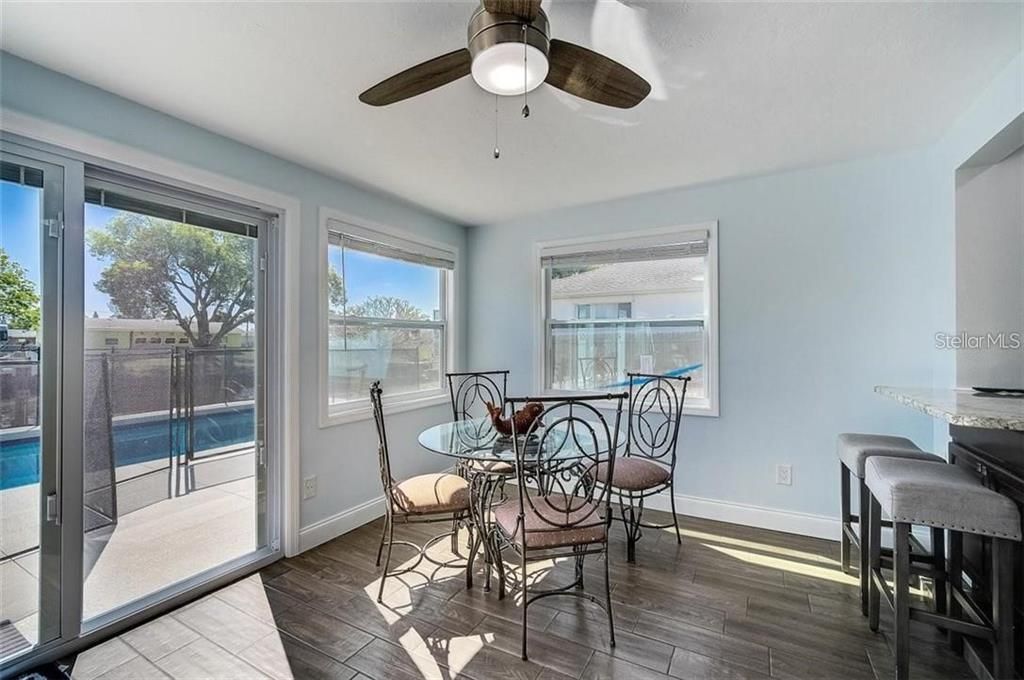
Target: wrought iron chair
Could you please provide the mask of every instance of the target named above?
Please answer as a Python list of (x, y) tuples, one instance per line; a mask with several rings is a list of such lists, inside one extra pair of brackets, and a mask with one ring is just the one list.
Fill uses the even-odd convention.
[[(530, 401), (539, 402), (545, 407), (539, 418), (524, 432), (513, 432), (518, 488), (515, 496), (494, 509), (495, 520), (490, 537), (493, 553), (500, 557), (502, 549), (510, 549), (519, 559), (520, 569), (515, 581), (522, 595), (522, 659), (527, 659), (527, 614), (529, 605), (541, 598), (559, 595), (570, 595), (591, 600), (607, 613), (611, 646), (615, 645), (607, 555), (611, 492), (607, 487), (594, 484), (589, 471), (601, 462), (614, 471), (623, 401), (628, 397), (626, 393), (595, 396), (508, 399), (512, 411)], [(567, 586), (542, 590), (530, 586), (527, 577), (527, 563), (571, 556), (575, 561), (575, 581)], [(584, 591), (583, 559), (592, 553), (605, 558), (605, 602)], [(506, 570), (503, 560), (495, 559), (499, 581), (499, 598), (504, 597), (506, 590)], [(600, 401), (614, 406), (614, 421), (610, 426), (605, 414), (596, 407)]]
[[(619, 500), (621, 519), (626, 529), (628, 562), (636, 562), (635, 548), (644, 528), (658, 529), (675, 528), (678, 544), (682, 542), (675, 505), (674, 484), (674, 473), (677, 457), (676, 451), (683, 407), (690, 377), (637, 373), (628, 373), (629, 397), (626, 450), (613, 470), (602, 464), (597, 465), (594, 472), (597, 483), (610, 487)], [(645, 499), (668, 489), (673, 520), (671, 524), (645, 524), (642, 520)]]
[[(387, 549), (377, 599), (381, 603), (387, 577), (414, 571), (424, 559), (438, 566), (452, 567), (454, 562), (439, 562), (427, 554), (428, 549), (437, 541), (450, 536), (452, 552), (457, 554), (459, 526), (469, 529), (470, 495), (469, 484), (463, 477), (453, 474), (424, 474), (398, 481), (392, 476), (382, 402), (382, 391), (379, 380), (370, 386), (370, 396), (379, 442), (378, 452), (381, 478), (385, 499), (385, 521), (377, 554), (376, 565), (380, 566), (386, 543)], [(421, 546), (393, 538), (395, 520), (409, 523), (429, 523), (452, 522), (452, 530), (434, 537)], [(393, 572), (389, 571), (393, 545), (406, 545), (419, 553), (413, 564)], [(468, 559), (466, 569), (467, 586), (472, 583)]]
[[(447, 373), (453, 416), (454, 421), (468, 420), (489, 416), (485, 403), (487, 402), (504, 407), (509, 370), (474, 372)], [(459, 461), (455, 472), (469, 479), (470, 472), (485, 472), (498, 475), (510, 476), (515, 472), (512, 465), (498, 462), (484, 463)], [(481, 424), (481, 430), (478, 434), (484, 434), (491, 429), (489, 424)]]
[(498, 371), (460, 372), (446, 373), (448, 381), (454, 420), (459, 421), (488, 415), (484, 403), (488, 401), (499, 406), (504, 404), (509, 373), (508, 369)]

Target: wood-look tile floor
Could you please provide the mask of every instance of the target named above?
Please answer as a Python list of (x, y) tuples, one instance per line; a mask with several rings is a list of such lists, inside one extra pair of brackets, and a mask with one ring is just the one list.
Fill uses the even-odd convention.
[[(514, 597), (499, 601), (496, 592), (484, 593), (480, 575), (473, 590), (466, 590), (462, 570), (422, 565), (415, 573), (388, 580), (383, 605), (375, 602), (378, 577), (374, 561), (381, 523), (376, 521), (297, 557), (284, 560), (200, 600), (91, 649), (68, 661), (67, 670), (81, 680), (124, 678), (441, 678), (549, 680), (561, 679), (750, 678), (890, 678), (894, 675), (890, 618), (883, 606), (883, 631), (872, 635), (860, 613), (856, 579), (839, 571), (837, 543), (684, 517), (681, 547), (672, 532), (648, 530), (638, 547), (638, 564), (627, 565), (621, 528), (615, 527), (611, 559), (617, 647), (610, 648), (604, 613), (592, 605), (572, 598), (548, 598), (529, 607), (530, 661), (519, 657), (520, 611)], [(916, 678), (973, 678), (965, 662), (951, 652), (938, 632), (915, 623), (911, 674)], [(571, 564), (541, 565), (536, 576), (551, 586), (571, 581)], [(589, 557), (586, 567), (587, 589), (603, 594), (603, 564)], [(443, 526), (400, 526), (399, 537), (420, 541)], [(442, 540), (435, 555), (446, 556), (449, 543)], [(399, 560), (411, 554), (395, 548)]]

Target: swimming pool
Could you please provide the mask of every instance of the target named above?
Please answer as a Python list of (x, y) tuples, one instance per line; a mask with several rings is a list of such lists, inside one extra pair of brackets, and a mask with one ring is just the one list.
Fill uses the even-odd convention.
[[(116, 467), (167, 458), (171, 454), (169, 433), (171, 425), (167, 417), (154, 417), (131, 422), (115, 423), (113, 430), (113, 441)], [(225, 408), (195, 414), (195, 450), (199, 452), (254, 441), (254, 412), (251, 405)], [(39, 434), (27, 437), (0, 441), (0, 490), (39, 483)], [(177, 429), (175, 439), (177, 447), (183, 453), (186, 428), (185, 418), (175, 418), (172, 425)]]

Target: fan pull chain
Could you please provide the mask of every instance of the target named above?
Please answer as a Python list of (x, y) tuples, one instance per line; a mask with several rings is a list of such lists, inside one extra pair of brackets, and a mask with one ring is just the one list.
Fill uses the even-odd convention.
[(498, 143), (498, 95), (495, 95), (494, 122), (494, 146), (493, 155), (494, 159), (500, 159), (500, 149)]
[(524, 75), (524, 105), (522, 109), (522, 116), (527, 119), (531, 113), (528, 105), (528, 82), (527, 59), (528, 52), (527, 33), (527, 25), (523, 24), (522, 29), (524, 52), (524, 67), (523, 71)]

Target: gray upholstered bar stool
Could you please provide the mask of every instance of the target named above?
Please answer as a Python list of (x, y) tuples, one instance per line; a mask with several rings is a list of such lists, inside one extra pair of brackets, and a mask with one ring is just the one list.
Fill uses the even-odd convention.
[[(851, 545), (858, 549), (860, 561), (859, 576), (860, 580), (862, 613), (866, 616), (868, 612), (868, 578), (867, 529), (868, 493), (864, 483), (865, 462), (872, 456), (882, 456), (944, 462), (940, 457), (923, 451), (908, 439), (895, 436), (857, 433), (842, 433), (837, 438), (837, 452), (840, 463), (841, 497), (841, 565), (844, 572), (849, 574)], [(859, 481), (859, 512), (855, 516), (851, 510), (851, 476)], [(940, 541), (929, 560), (943, 558), (944, 543)], [(854, 522), (859, 526), (856, 533), (853, 528)], [(887, 558), (891, 555), (886, 551), (882, 555)]]
[[(997, 680), (1011, 679), (1014, 675), (1013, 590), (1014, 544), (1021, 540), (1021, 519), (1016, 504), (1008, 498), (984, 485), (968, 471), (957, 466), (916, 460), (873, 457), (865, 465), (865, 483), (871, 495), (869, 511), (869, 554), (870, 558), (869, 623), (873, 631), (878, 631), (880, 596), (883, 591), (895, 617), (896, 679), (903, 680), (909, 677), (910, 620), (917, 620), (947, 629), (952, 636), (967, 635), (989, 641), (992, 646), (992, 675)], [(942, 578), (949, 583), (941, 594), (948, 598), (950, 615), (910, 607), (910, 530), (912, 525), (922, 525), (950, 532), (952, 548), (949, 573)], [(991, 540), (991, 613), (986, 612), (964, 593), (961, 587), (959, 545), (964, 533), (987, 537)], [(890, 516), (893, 527), (893, 587), (890, 591), (882, 573), (881, 548), (881, 516), (884, 511)]]

